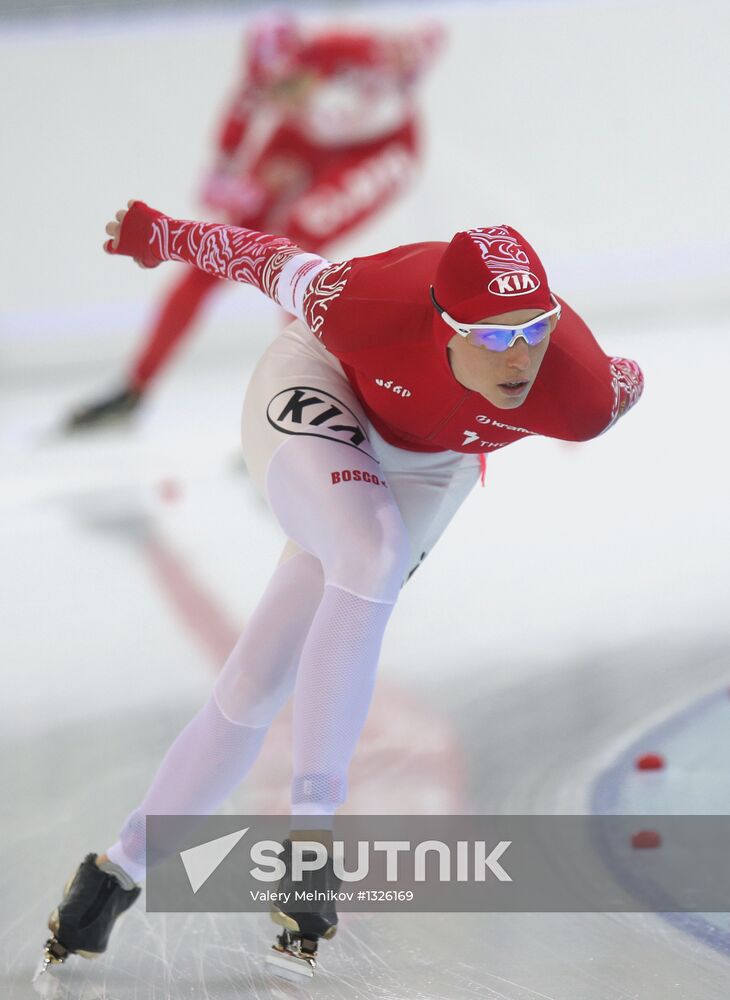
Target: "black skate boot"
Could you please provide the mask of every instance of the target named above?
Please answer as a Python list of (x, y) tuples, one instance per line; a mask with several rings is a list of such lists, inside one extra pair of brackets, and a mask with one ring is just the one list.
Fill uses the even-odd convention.
[(134, 903), (142, 891), (123, 871), (110, 864), (104, 868), (116, 869), (117, 875), (96, 866), (96, 853), (87, 855), (66, 885), (61, 902), (49, 917), (48, 926), (53, 935), (45, 944), (41, 973), (50, 965), (64, 962), (70, 953), (87, 958), (94, 958), (105, 952), (113, 925), (117, 918)]
[[(334, 875), (331, 857), (323, 869), (303, 873), (302, 880), (294, 882), (291, 877), (292, 852), (291, 841), (286, 839), (281, 860), (286, 864), (286, 873), (277, 886), (277, 893), (290, 893), (289, 901), (275, 904), (271, 912), (271, 919), (277, 924), (284, 928), (267, 959), (267, 963), (279, 974), (286, 978), (301, 981), (302, 977), (312, 977), (315, 971), (319, 939), (330, 940), (336, 934), (338, 919), (334, 901), (325, 897), (339, 890), (340, 880)], [(297, 901), (295, 893), (322, 893), (322, 899), (305, 902)]]
[(131, 387), (126, 387), (120, 391), (79, 408), (72, 412), (66, 420), (64, 426), (65, 430), (70, 433), (108, 425), (128, 419), (139, 406), (142, 399), (142, 394)]

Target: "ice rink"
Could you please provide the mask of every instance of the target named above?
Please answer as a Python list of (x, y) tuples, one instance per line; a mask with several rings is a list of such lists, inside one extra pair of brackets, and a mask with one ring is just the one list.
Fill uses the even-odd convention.
[[(9, 110), (12, 74), (29, 72), (17, 102), (36, 102), (42, 135), (18, 112), (3, 198), (10, 254), (2, 319), (0, 423), (1, 788), (0, 994), (8, 1000), (158, 1000), (307, 997), (364, 1000), (721, 1000), (730, 978), (730, 916), (643, 914), (343, 914), (336, 940), (323, 944), (316, 979), (301, 987), (275, 979), (263, 965), (275, 928), (263, 915), (163, 915), (132, 908), (99, 961), (72, 960), (30, 984), (63, 883), (86, 852), (106, 849), (143, 792), (169, 742), (200, 706), (278, 557), (284, 539), (240, 464), (238, 438), (241, 401), (256, 356), (278, 329), (279, 318), (247, 289), (223, 297), (131, 427), (66, 438), (57, 431), (61, 414), (115, 378), (158, 291), (172, 279), (167, 265), (150, 276), (98, 252), (105, 219), (132, 194), (187, 212), (210, 121), (231, 66), (214, 67), (212, 55), (238, 24), (230, 10), (211, 21), (120, 20), (6, 27), (0, 38), (3, 96)], [(363, 233), (363, 252), (428, 235), (422, 206), (434, 203), (435, 239), (474, 220), (481, 132), (455, 166), (459, 122), (448, 123), (447, 150), (438, 145), (440, 115), (470, 51), (469, 27), (516, 44), (530, 13), (535, 54), (563, 45), (565, 58), (595, 33), (598, 71), (579, 59), (609, 139), (626, 143), (591, 191), (592, 142), (579, 163), (570, 84), (553, 79), (537, 102), (565, 99), (566, 142), (540, 147), (551, 131), (538, 113), (532, 136), (545, 169), (526, 158), (500, 159), (493, 171), (512, 180), (489, 194), (487, 209), (548, 237), (560, 294), (578, 306), (607, 352), (637, 359), (646, 375), (645, 397), (609, 434), (581, 446), (531, 439), (490, 457), (486, 477), (405, 589), (386, 636), (375, 701), (350, 774), (352, 813), (730, 813), (730, 622), (730, 485), (726, 440), (730, 227), (721, 181), (730, 167), (728, 148), (712, 143), (729, 82), (721, 40), (730, 24), (723, 4), (614, 3), (454, 4), (452, 49), (432, 85), (428, 122), (433, 150), (418, 188), (389, 218)], [(286, 812), (289, 786), (289, 715), (284, 710), (249, 778), (225, 807), (229, 813)], [(173, 111), (167, 140), (154, 127), (159, 101), (174, 103), (168, 70), (198, 46), (212, 71), (202, 95), (179, 83), (192, 124), (182, 137), (183, 112)], [(141, 142), (155, 146), (148, 171), (128, 115), (113, 131), (99, 109), (120, 114), (124, 79), (135, 94)], [(666, 755), (667, 771), (648, 778), (632, 770), (635, 754), (650, 750)], [(630, 25), (652, 63), (644, 71), (617, 46)], [(627, 61), (610, 94), (600, 87), (613, 57)], [(188, 144), (194, 150), (183, 172), (163, 160)], [(85, 72), (93, 74), (99, 89), (80, 110)], [(62, 144), (54, 110), (68, 112), (69, 131)], [(692, 137), (671, 147), (678, 126)], [(382, 15), (409, 20), (407, 6)], [(551, 62), (525, 69), (538, 78)], [(651, 18), (664, 17), (658, 40)]]

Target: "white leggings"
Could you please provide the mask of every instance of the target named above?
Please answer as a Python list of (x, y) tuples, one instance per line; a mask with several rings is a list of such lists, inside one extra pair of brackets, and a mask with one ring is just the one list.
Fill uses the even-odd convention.
[(288, 538), (282, 557), (262, 598), (220, 674), (211, 697), (173, 743), (140, 806), (132, 813), (108, 855), (139, 881), (145, 874), (144, 818), (149, 814), (205, 814), (215, 811), (250, 769), (273, 719), (294, 692), (292, 814), (330, 816), (345, 799), (347, 770), (370, 705), (383, 633), (401, 586), (431, 549), (479, 477), (478, 457), (450, 452), (418, 453), (389, 446), (372, 428), (341, 367), (301, 323), (295, 322), (268, 348), (251, 379), (243, 410), (243, 446), (248, 467)]

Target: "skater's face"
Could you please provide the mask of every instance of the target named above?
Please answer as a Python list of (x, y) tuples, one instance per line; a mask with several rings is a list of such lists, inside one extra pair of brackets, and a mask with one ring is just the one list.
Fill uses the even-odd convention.
[[(522, 405), (531, 389), (547, 350), (550, 338), (549, 334), (538, 345), (530, 346), (521, 338), (517, 339), (513, 346), (502, 352), (494, 351), (472, 344), (468, 339), (457, 334), (448, 342), (448, 357), (455, 378), (465, 387), (482, 395), (493, 405), (501, 409), (513, 409)], [(522, 309), (484, 318), (479, 324), (516, 325), (528, 322), (541, 314), (541, 310)]]

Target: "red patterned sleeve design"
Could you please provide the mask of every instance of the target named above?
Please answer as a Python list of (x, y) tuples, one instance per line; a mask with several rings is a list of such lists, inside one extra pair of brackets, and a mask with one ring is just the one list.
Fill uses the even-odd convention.
[(174, 220), (162, 215), (153, 222), (152, 248), (160, 260), (175, 260), (189, 263), (204, 271), (231, 280), (252, 284), (277, 301), (278, 282), (285, 264), (295, 256), (304, 254), (302, 249), (285, 237), (277, 237), (244, 228), (222, 225)]
[(322, 340), (328, 310), (333, 301), (341, 295), (346, 285), (351, 267), (351, 261), (346, 261), (342, 263), (331, 264), (319, 270), (309, 282), (303, 296), (302, 311), (302, 318), (313, 334)]
[(286, 237), (277, 237), (243, 228), (223, 225), (182, 221), (160, 216), (153, 221), (152, 252), (161, 260), (175, 260), (189, 263), (204, 271), (232, 280), (254, 285), (289, 312), (299, 317), (321, 339), (327, 312), (333, 300), (340, 296), (346, 284), (351, 262), (333, 264), (316, 254), (306, 253)]
[(611, 357), (610, 362), (610, 369), (613, 392), (613, 403), (610, 421), (604, 430), (608, 430), (616, 421), (633, 407), (642, 395), (644, 384), (643, 372), (635, 361), (619, 357)]
[(139, 201), (135, 201), (125, 215), (116, 245), (110, 240), (104, 245), (108, 253), (132, 257), (147, 268), (168, 260), (184, 262), (215, 276), (253, 285), (288, 311), (302, 319), (321, 339), (324, 320), (331, 302), (343, 292), (352, 262), (333, 264), (316, 254), (305, 252), (288, 238), (275, 236), (240, 227), (173, 219)]

